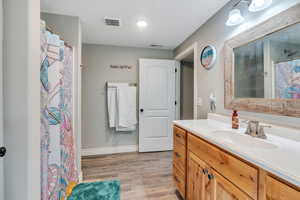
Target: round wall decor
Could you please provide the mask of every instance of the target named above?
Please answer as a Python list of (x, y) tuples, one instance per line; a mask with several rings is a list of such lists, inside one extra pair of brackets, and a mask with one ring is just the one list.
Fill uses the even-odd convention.
[(211, 45), (209, 45), (205, 47), (202, 52), (200, 58), (201, 65), (206, 69), (208, 70), (212, 68), (212, 67), (215, 63), (217, 56), (217, 52), (215, 47)]

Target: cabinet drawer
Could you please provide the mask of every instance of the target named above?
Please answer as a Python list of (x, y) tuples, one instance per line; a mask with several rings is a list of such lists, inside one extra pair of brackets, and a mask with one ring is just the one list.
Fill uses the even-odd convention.
[(183, 198), (185, 198), (185, 193), (186, 189), (185, 184), (185, 174), (180, 171), (174, 164), (173, 167), (173, 174), (174, 182), (178, 191), (179, 191)]
[(208, 164), (230, 181), (246, 193), (252, 198), (256, 200), (258, 195), (257, 191), (258, 183), (258, 171), (257, 169), (238, 159), (225, 152), (203, 140), (191, 134), (188, 134), (188, 146), (189, 150), (193, 152), (196, 155), (202, 160)]
[(289, 186), (269, 176), (267, 176), (266, 179), (266, 199), (269, 200), (299, 200), (300, 198), (300, 192)]
[(180, 143), (178, 143), (174, 145), (173, 156), (173, 161), (177, 168), (183, 172), (184, 173), (185, 173), (186, 167), (186, 147)]
[(180, 128), (176, 126), (174, 126), (173, 129), (174, 138), (174, 142), (178, 142), (184, 145), (185, 147), (186, 143), (186, 132), (185, 130)]

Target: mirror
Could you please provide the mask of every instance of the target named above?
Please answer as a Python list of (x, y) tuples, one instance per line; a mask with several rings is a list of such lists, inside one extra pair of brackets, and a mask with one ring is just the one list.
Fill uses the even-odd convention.
[(233, 49), (234, 55), (234, 98), (255, 98), (278, 99), (300, 99), (300, 23), (298, 23), (276, 32), (257, 40)]
[(280, 115), (296, 117), (300, 117), (300, 22), (300, 4), (297, 4), (260, 24), (251, 28), (244, 32), (237, 35), (225, 42), (224, 47), (224, 85), (225, 89), (224, 96), (224, 103), (225, 109), (266, 113)]

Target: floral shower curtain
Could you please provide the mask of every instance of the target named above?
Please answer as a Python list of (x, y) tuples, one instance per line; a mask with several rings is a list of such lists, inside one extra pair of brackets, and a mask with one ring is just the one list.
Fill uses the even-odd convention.
[(41, 166), (42, 200), (64, 200), (68, 195), (68, 190), (78, 183), (78, 173), (76, 168), (75, 139), (72, 126), (73, 118), (73, 49), (65, 45), (58, 35), (53, 34), (46, 30), (45, 22), (41, 22), (41, 66), (40, 70), (41, 86)]
[(285, 61), (275, 64), (275, 97), (281, 99), (300, 99), (300, 59), (295, 59), (297, 60)]

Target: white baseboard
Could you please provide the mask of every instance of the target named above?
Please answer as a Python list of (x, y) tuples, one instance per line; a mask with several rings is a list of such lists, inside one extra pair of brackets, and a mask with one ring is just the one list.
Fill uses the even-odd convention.
[(138, 150), (138, 146), (136, 145), (130, 145), (126, 146), (118, 146), (108, 147), (96, 148), (82, 149), (82, 153), (81, 151), (82, 156), (87, 156), (100, 155), (115, 154), (120, 153), (137, 152)]
[(79, 183), (82, 183), (83, 179), (83, 173), (81, 169), (79, 172)]

